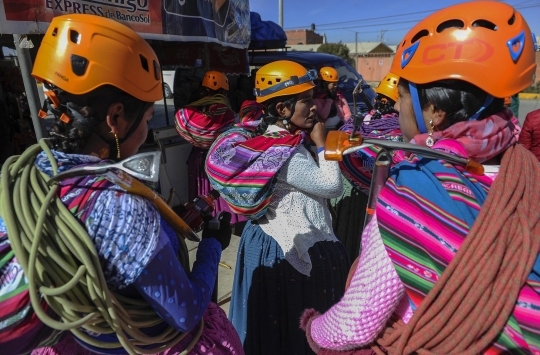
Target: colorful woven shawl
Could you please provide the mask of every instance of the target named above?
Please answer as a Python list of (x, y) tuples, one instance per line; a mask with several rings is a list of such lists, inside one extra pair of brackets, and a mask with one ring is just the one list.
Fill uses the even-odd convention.
[(281, 168), (294, 152), (297, 146), (303, 142), (306, 133), (301, 132), (293, 135), (286, 131), (267, 133), (260, 136), (253, 136), (253, 127), (248, 122), (239, 124), (221, 135), (210, 148), (206, 163), (206, 171), (210, 182), (228, 204), (233, 212), (254, 220), (264, 216), (275, 188), (275, 177)]
[(265, 108), (262, 104), (260, 104), (255, 101), (245, 100), (242, 104), (239, 111), (239, 115), (240, 123), (235, 125), (235, 126), (253, 130), (255, 130), (263, 116)]
[[(473, 121), (464, 121), (456, 123), (444, 130), (433, 132), (433, 139), (436, 141), (442, 139), (456, 139), (464, 146), (470, 158), (478, 162), (482, 163), (500, 154), (502, 147), (508, 147), (512, 144), (517, 142), (520, 129), (516, 129), (514, 122), (516, 121), (511, 111), (507, 107), (503, 111), (481, 120)], [(428, 133), (415, 136), (411, 143), (425, 146)]]
[(229, 128), (234, 122), (234, 114), (226, 98), (221, 95), (216, 95), (212, 97), (206, 97), (190, 104), (176, 112), (175, 119), (175, 123), (176, 129), (179, 135), (194, 146), (205, 149), (208, 149), (215, 139), (218, 136)]
[[(343, 156), (343, 160), (338, 163), (343, 175), (354, 187), (366, 194), (370, 194), (369, 193), (375, 160), (381, 149), (376, 146), (370, 146), (354, 153)], [(357, 132), (361, 133), (363, 137), (378, 138), (396, 141), (403, 141), (403, 136), (399, 128), (398, 117), (395, 115), (384, 115), (380, 119), (362, 123)], [(352, 118), (338, 130), (350, 133), (354, 127)]]
[[(405, 287), (413, 309), (420, 307), (425, 298), (447, 268), (464, 242), (480, 212), (492, 182), (487, 176), (474, 176), (445, 162), (430, 160), (412, 156), (410, 160), (402, 162), (393, 169), (385, 187), (380, 194), (377, 207), (377, 213), (381, 234), (389, 255)], [(540, 354), (540, 279), (538, 274), (540, 267), (539, 260), (521, 289), (514, 308), (510, 312), (508, 320), (489, 347), (481, 352), (487, 354), (501, 354), (510, 352), (516, 354)], [(469, 341), (476, 336), (460, 330), (463, 326), (459, 325), (452, 329), (444, 328), (445, 333), (427, 335), (426, 331), (415, 334), (414, 345), (431, 349), (438, 353), (450, 353), (444, 346), (466, 346), (463, 339)], [(502, 300), (507, 299), (503, 292), (495, 289), (481, 295), (482, 301), (471, 304), (463, 301), (452, 315), (436, 311), (438, 318), (424, 319), (414, 326), (421, 327), (430, 321), (443, 325), (449, 322), (455, 322), (474, 311), (482, 316), (486, 313), (482, 308), (483, 301), (487, 300), (487, 296), (499, 295)], [(483, 153), (477, 151), (476, 156), (493, 155), (492, 149), (484, 150), (482, 144), (475, 144)], [(486, 270), (478, 282), (489, 282), (493, 270)], [(463, 289), (473, 291), (478, 285), (471, 285)], [(457, 293), (448, 302), (465, 295)], [(495, 318), (501, 311), (490, 311)], [(419, 339), (424, 339), (428, 343), (418, 343)], [(445, 148), (453, 146), (446, 141)], [(498, 148), (499, 153), (507, 147)], [(465, 154), (462, 148), (459, 154)]]
[[(33, 310), (30, 299), (28, 282), (22, 267), (14, 253), (8, 239), (6, 227), (0, 216), (0, 346), (2, 354), (24, 354), (29, 353), (36, 348), (53, 345), (58, 340), (57, 336), (59, 332), (48, 327), (41, 321)], [(57, 317), (43, 298), (40, 305), (51, 318)]]

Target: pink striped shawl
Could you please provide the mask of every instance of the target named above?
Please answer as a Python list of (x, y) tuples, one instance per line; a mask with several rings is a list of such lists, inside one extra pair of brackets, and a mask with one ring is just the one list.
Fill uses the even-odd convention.
[[(377, 213), (381, 234), (388, 253), (405, 287), (412, 306), (416, 309), (433, 286), (452, 259), (466, 237), (483, 203), (492, 182), (488, 177), (472, 175), (447, 163), (423, 159), (413, 155), (409, 161), (402, 162), (393, 169), (385, 187), (378, 198)], [(522, 289), (512, 315), (503, 331), (485, 353), (490, 354), (516, 353), (521, 354), (540, 354), (540, 259)], [(447, 151), (453, 144), (444, 144)]]

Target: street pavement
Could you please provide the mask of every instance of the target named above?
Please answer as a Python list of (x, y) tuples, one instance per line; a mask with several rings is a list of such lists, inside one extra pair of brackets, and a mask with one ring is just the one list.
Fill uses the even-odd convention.
[[(233, 234), (229, 247), (222, 252), (220, 267), (218, 267), (218, 282), (217, 303), (225, 312), (228, 316), (229, 311), (230, 299), (232, 291), (232, 287), (236, 265), (237, 253), (240, 240), (240, 235)], [(198, 243), (186, 240), (187, 247), (189, 252), (189, 256), (190, 266), (192, 267), (196, 257)]]
[(521, 99), (520, 102), (519, 112), (518, 119), (522, 126), (526, 116), (529, 112), (539, 109), (540, 109), (540, 100), (527, 100)]

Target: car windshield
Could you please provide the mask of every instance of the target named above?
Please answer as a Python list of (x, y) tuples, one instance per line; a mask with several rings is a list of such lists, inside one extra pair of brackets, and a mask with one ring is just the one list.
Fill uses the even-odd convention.
[(362, 76), (356, 72), (351, 65), (344, 61), (334, 61), (332, 62), (323, 64), (323, 66), (328, 66), (332, 67), (337, 70), (339, 77), (338, 89), (342, 90), (353, 90), (358, 83)]

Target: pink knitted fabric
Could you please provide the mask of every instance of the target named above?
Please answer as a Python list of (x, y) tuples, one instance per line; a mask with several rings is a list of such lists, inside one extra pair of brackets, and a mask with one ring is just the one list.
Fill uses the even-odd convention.
[(342, 299), (324, 314), (313, 319), (306, 319), (316, 316), (312, 310), (306, 310), (301, 322), (307, 326), (307, 336), (321, 348), (340, 350), (348, 350), (370, 344), (381, 331), (393, 313), (398, 309), (398, 314), (404, 321), (408, 321), (412, 315), (408, 300), (405, 294), (403, 285), (385, 249), (379, 230), (376, 215), (364, 230), (362, 237), (362, 252), (355, 272), (353, 276), (349, 287)]

